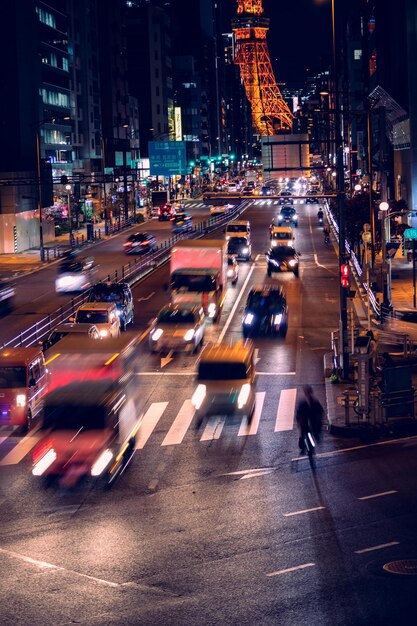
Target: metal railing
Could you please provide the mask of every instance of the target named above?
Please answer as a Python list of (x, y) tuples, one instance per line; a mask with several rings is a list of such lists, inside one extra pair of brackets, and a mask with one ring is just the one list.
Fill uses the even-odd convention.
[[(128, 282), (131, 287), (169, 260), (171, 250), (177, 241), (185, 239), (197, 239), (217, 230), (246, 209), (248, 200), (231, 208), (228, 212), (217, 216), (213, 216), (193, 227), (192, 232), (175, 234), (171, 238), (160, 244), (157, 250), (147, 254), (139, 259), (136, 257), (107, 275), (107, 280), (113, 282)], [(45, 316), (37, 322), (3, 344), (2, 347), (29, 347), (44, 339), (56, 326), (69, 320), (75, 313), (78, 307), (88, 300), (88, 292), (72, 298), (69, 302)]]

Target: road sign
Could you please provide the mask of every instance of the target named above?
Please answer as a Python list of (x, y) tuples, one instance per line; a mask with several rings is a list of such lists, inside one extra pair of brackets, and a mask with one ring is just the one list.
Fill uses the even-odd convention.
[(163, 176), (168, 177), (178, 175), (187, 175), (186, 147), (186, 143), (182, 141), (155, 141), (149, 143), (150, 176)]
[(404, 232), (403, 236), (405, 240), (406, 239), (409, 239), (414, 240), (412, 239), (417, 239), (417, 229), (415, 228), (407, 228)]

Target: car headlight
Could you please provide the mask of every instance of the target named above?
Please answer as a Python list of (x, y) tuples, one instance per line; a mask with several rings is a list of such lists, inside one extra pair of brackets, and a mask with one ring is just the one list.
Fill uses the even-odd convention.
[(244, 254), (248, 254), (249, 252), (249, 248), (247, 247), (243, 247), (241, 251), (243, 255)]
[(58, 288), (68, 288), (76, 284), (77, 283), (77, 279), (71, 276), (61, 276), (63, 277), (59, 277), (56, 281), (56, 284)]
[(120, 317), (123, 315), (123, 311), (118, 309), (116, 310), (116, 314), (119, 318)]
[(244, 320), (244, 324), (247, 325), (251, 325), (254, 319), (254, 315), (252, 313), (249, 313), (245, 316)]
[(195, 409), (199, 409), (201, 406), (203, 402), (206, 395), (206, 385), (202, 384), (199, 384), (196, 389), (193, 395), (191, 400), (192, 404), (195, 408)]
[(227, 272), (227, 277), (233, 277), (234, 271), (233, 269), (228, 269)]
[(109, 464), (113, 457), (113, 453), (108, 449), (105, 449), (100, 455), (97, 459), (92, 466), (91, 471), (91, 476), (100, 476)]
[(289, 266), (291, 267), (295, 267), (297, 265), (297, 261), (295, 259), (291, 259), (289, 262)]
[(210, 318), (214, 317), (214, 316), (216, 312), (216, 304), (214, 303), (210, 303), (208, 306), (208, 313)]
[(296, 215), (294, 215), (293, 218), (294, 221), (298, 221), (298, 216)]
[(153, 331), (151, 336), (153, 341), (157, 341), (163, 334), (163, 330), (159, 328), (158, 328)]
[(107, 329), (102, 329), (99, 331), (100, 337), (102, 337), (103, 338), (108, 336), (108, 334), (109, 334)]
[(241, 409), (246, 403), (249, 397), (251, 387), (249, 383), (244, 383), (239, 393), (238, 400), (238, 408)]
[(271, 247), (276, 247), (277, 245), (277, 241), (273, 240), (271, 242)]
[(51, 448), (48, 451), (34, 466), (31, 473), (35, 476), (40, 476), (53, 464), (57, 457), (55, 450)]
[(16, 399), (16, 405), (19, 407), (24, 407), (26, 404), (26, 395), (24, 394), (17, 394)]
[(274, 325), (280, 325), (282, 320), (282, 313), (275, 315), (274, 320)]
[(279, 221), (282, 221), (283, 217), (282, 215), (279, 215), (278, 218)]
[(185, 333), (184, 338), (184, 340), (187, 341), (191, 341), (193, 338), (195, 333), (194, 329), (190, 329)]

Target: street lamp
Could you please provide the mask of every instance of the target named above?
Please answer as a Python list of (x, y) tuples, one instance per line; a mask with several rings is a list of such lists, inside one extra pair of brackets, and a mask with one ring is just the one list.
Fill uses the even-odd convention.
[(391, 308), (391, 260), (387, 258), (387, 241), (390, 242), (390, 224), (389, 205), (387, 201), (382, 201), (379, 205), (379, 209), (381, 212), (382, 217), (381, 222), (382, 255), (383, 297), (383, 303), (385, 307)]
[(72, 225), (71, 204), (71, 196), (70, 196), (72, 188), (70, 184), (66, 184), (65, 188), (67, 192), (67, 202), (68, 210), (69, 232), (69, 236), (70, 248), (72, 248), (73, 241), (72, 234)]
[(354, 187), (354, 191), (357, 193), (358, 193), (362, 190), (362, 186), (360, 184), (356, 184)]

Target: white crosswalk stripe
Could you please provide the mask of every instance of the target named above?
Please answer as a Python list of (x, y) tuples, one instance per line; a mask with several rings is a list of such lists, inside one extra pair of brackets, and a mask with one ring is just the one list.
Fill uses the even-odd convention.
[(152, 433), (164, 412), (168, 405), (168, 402), (159, 402), (157, 403), (152, 403), (144, 415), (142, 419), (138, 434), (136, 446), (137, 449), (142, 449), (145, 445)]
[(185, 400), (181, 408), (163, 441), (161, 446), (176, 445), (182, 443), (185, 435), (193, 419), (195, 411), (190, 399)]
[(256, 400), (254, 413), (250, 424), (248, 424), (248, 420), (245, 418), (243, 418), (238, 434), (238, 436), (256, 435), (258, 430), (259, 425), (263, 406), (265, 398), (266, 392), (256, 392)]
[(225, 421), (225, 416), (217, 416), (210, 418), (208, 422), (200, 439), (200, 441), (207, 441), (219, 439), (222, 432)]
[(294, 418), (295, 406), (297, 391), (296, 389), (285, 389), (281, 391), (275, 425), (275, 432), (280, 432), (288, 430), (292, 430), (294, 422)]
[(32, 449), (40, 439), (40, 434), (28, 434), (19, 441), (14, 447), (0, 462), (0, 466), (15, 465), (19, 463)]

